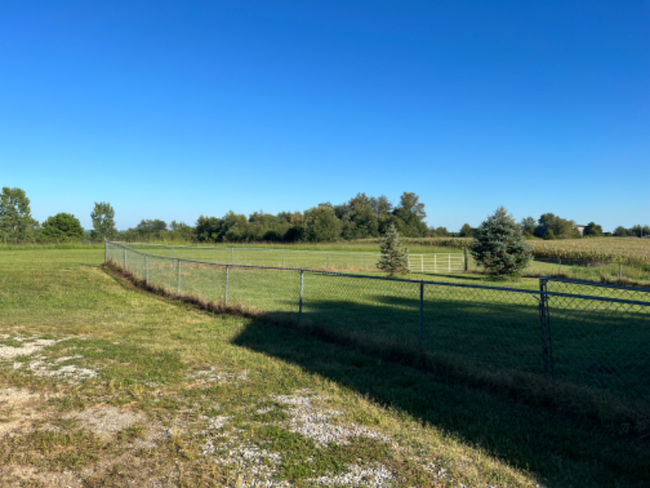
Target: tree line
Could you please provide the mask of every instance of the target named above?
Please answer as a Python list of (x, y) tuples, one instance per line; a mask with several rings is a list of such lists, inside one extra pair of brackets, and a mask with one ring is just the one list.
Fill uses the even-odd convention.
[[(221, 217), (200, 215), (194, 226), (181, 222), (172, 221), (169, 225), (161, 219), (144, 219), (136, 226), (120, 233), (115, 226), (115, 211), (109, 202), (96, 202), (90, 215), (93, 229), (87, 233), (74, 215), (63, 212), (50, 217), (40, 224), (31, 215), (30, 202), (23, 189), (3, 187), (0, 196), (0, 241), (6, 243), (102, 241), (106, 238), (133, 241), (189, 241), (210, 243), (229, 242), (295, 242), (299, 241), (318, 242), (372, 238), (385, 235), (392, 224), (402, 237), (474, 237), (479, 230), (466, 224), (457, 232), (450, 232), (444, 227), (428, 227), (424, 221), (426, 217), (425, 206), (414, 192), (403, 192), (396, 206), (384, 195), (373, 197), (361, 192), (343, 204), (322, 203), (302, 212), (281, 212), (275, 215), (258, 211), (247, 216), (230, 211)], [(563, 239), (580, 237), (574, 222), (546, 212), (538, 220), (528, 216), (519, 223), (524, 235), (530, 238)], [(637, 225), (629, 229), (619, 226), (613, 233), (603, 233), (601, 226), (591, 222), (585, 229), (585, 236), (616, 235), (614, 236), (650, 236), (650, 226)]]

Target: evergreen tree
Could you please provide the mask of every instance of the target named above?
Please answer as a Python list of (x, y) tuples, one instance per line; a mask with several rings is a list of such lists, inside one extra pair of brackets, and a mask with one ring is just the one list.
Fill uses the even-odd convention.
[(66, 213), (61, 213), (48, 218), (42, 225), (39, 235), (39, 240), (47, 242), (77, 242), (84, 239), (85, 233), (78, 219), (75, 218), (74, 215)]
[(529, 252), (531, 248), (525, 242), (521, 226), (516, 223), (514, 219), (502, 205), (480, 225), (474, 238), (474, 243), (472, 247), (472, 255), (478, 264), (499, 278), (518, 277), (528, 264), (531, 258)]
[(376, 267), (382, 270), (388, 272), (390, 277), (408, 272), (408, 262), (397, 230), (394, 224), (390, 224), (382, 239), (380, 246), (381, 255)]
[(114, 218), (115, 214), (114, 210), (109, 202), (95, 202), (93, 211), (91, 213), (91, 217), (93, 228), (90, 234), (90, 240), (97, 241), (114, 238), (118, 233), (115, 227), (115, 222)]

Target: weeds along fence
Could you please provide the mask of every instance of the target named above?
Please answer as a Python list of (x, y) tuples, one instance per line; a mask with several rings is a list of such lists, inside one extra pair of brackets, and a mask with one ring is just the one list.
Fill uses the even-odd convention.
[[(218, 246), (168, 245), (164, 244), (129, 243), (130, 248), (158, 255), (170, 257), (224, 263), (279, 267), (328, 269), (335, 270), (358, 270), (377, 271), (376, 266), (381, 254), (369, 252), (365, 253), (297, 250), (287, 249), (230, 247)], [(412, 254), (407, 253), (410, 271), (431, 273), (458, 272), (466, 270), (466, 261), (463, 253), (446, 253)]]
[(313, 328), (373, 348), (386, 348), (413, 353), (426, 353), (450, 364), (461, 364), (489, 372), (526, 373), (610, 392), (625, 399), (650, 401), (650, 289), (591, 283), (565, 279), (540, 277), (538, 290), (386, 278), (328, 271), (210, 262), (150, 254), (119, 243), (107, 242), (104, 256), (150, 283), (226, 305), (240, 305), (263, 313), (270, 317)]
[(620, 281), (627, 280), (639, 282), (646, 282), (650, 285), (650, 263), (646, 264), (636, 263), (629, 263), (614, 261), (591, 261), (571, 259), (549, 258), (535, 258), (530, 267), (530, 271), (539, 273), (563, 275), (578, 279), (582, 279), (597, 280), (604, 279), (612, 281)]

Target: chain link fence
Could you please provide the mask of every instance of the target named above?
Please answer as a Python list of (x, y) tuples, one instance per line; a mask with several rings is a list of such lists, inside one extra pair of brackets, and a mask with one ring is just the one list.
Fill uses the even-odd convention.
[[(323, 269), (328, 270), (358, 270), (377, 271), (376, 265), (381, 254), (370, 252), (361, 253), (353, 252), (317, 251), (285, 249), (210, 246), (175, 245), (139, 243), (121, 243), (133, 249), (162, 256), (203, 261), (236, 264), (278, 267)], [(440, 273), (449, 272), (459, 272), (465, 270), (465, 257), (463, 253), (444, 253), (412, 254), (407, 252), (409, 267), (412, 272)]]
[(539, 290), (413, 280), (349, 274), (323, 270), (232, 264), (228, 261), (219, 263), (150, 254), (118, 243), (107, 242), (105, 257), (150, 283), (163, 286), (173, 291), (231, 305), (237, 305), (292, 321), (303, 327), (313, 327), (375, 347), (396, 347), (403, 351), (426, 352), (460, 363), (465, 363), (492, 372), (506, 371), (532, 373), (608, 391), (628, 399), (650, 401), (650, 289), (591, 283), (565, 279), (541, 277)]

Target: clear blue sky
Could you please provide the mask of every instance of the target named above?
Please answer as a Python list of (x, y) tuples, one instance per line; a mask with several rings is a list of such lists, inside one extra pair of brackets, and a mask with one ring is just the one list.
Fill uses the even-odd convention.
[(145, 218), (194, 222), (200, 214), (220, 216), (231, 209), (238, 213), (302, 210), (326, 201), (341, 203), (360, 192), (375, 196), (385, 194), (396, 203), (403, 191), (416, 192), (426, 206), (428, 224), (458, 230), (465, 221), (475, 226), (502, 204), (518, 218), (549, 212), (584, 223), (595, 221), (606, 229), (650, 222), (650, 1), (378, 1), (125, 1), (93, 2), (5, 0), (0, 4), (0, 186), (23, 187), (31, 201), (33, 216), (40, 221), (61, 211), (75, 214), (88, 229), (94, 201), (109, 201), (115, 208), (118, 228), (125, 229)]

